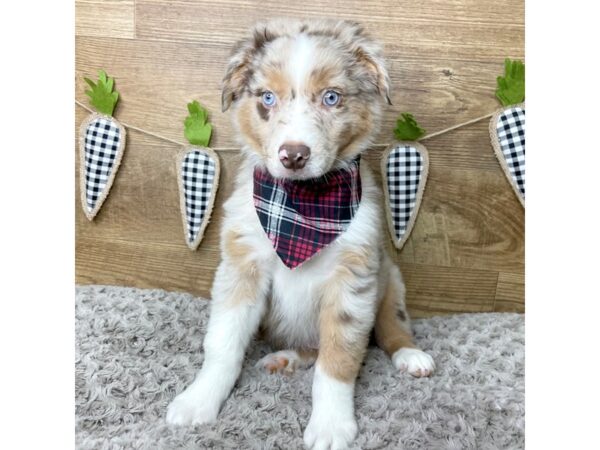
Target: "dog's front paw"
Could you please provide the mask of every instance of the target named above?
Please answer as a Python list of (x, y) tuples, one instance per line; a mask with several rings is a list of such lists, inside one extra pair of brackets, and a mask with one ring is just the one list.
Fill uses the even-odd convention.
[(308, 449), (317, 450), (337, 450), (346, 449), (355, 438), (357, 434), (357, 425), (355, 419), (352, 417), (341, 418), (331, 415), (327, 417), (317, 416), (313, 414), (304, 433), (304, 443)]
[(216, 420), (220, 406), (220, 403), (211, 398), (210, 395), (206, 395), (202, 386), (196, 386), (192, 384), (172, 401), (168, 407), (166, 418), (167, 423), (174, 425), (198, 425)]
[(413, 348), (401, 348), (393, 354), (392, 359), (394, 365), (397, 370), (404, 372), (406, 371), (413, 376), (418, 377), (426, 377), (431, 375), (435, 368), (435, 364), (431, 356), (421, 350)]

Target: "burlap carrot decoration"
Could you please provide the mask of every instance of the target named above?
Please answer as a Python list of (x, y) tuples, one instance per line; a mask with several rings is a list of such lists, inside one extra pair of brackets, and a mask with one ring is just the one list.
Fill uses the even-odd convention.
[(524, 207), (525, 195), (525, 106), (524, 102), (525, 94), (525, 67), (522, 62), (505, 59), (505, 75), (497, 77), (497, 85), (496, 96), (503, 105), (493, 116), (490, 122), (489, 129), (491, 141), (496, 156), (512, 188), (520, 202)]
[(219, 160), (215, 152), (208, 147), (211, 138), (212, 128), (208, 121), (208, 115), (206, 111), (196, 100), (188, 104), (189, 115), (184, 122), (184, 134), (191, 145), (184, 147), (179, 154), (177, 160), (177, 172), (180, 197), (180, 205), (186, 243), (190, 249), (195, 250), (201, 241), (210, 218), (217, 191), (220, 171)]
[(407, 240), (414, 225), (420, 205), (428, 174), (429, 160), (426, 148), (422, 145), (416, 142), (426, 131), (420, 128), (411, 114), (403, 113), (402, 119), (398, 119), (394, 134), (398, 140), (390, 145), (383, 154), (381, 164), (387, 219), (390, 233), (394, 244), (397, 249), (401, 249)]
[(82, 206), (86, 216), (90, 221), (95, 217), (105, 200), (109, 192), (122, 159), (125, 148), (126, 136), (125, 129), (112, 115), (119, 97), (118, 92), (114, 90), (114, 79), (107, 76), (108, 75), (101, 69), (96, 83), (87, 78), (84, 79), (91, 88), (85, 92), (90, 98), (90, 102), (97, 112), (92, 114), (85, 119), (80, 128), (80, 185)]

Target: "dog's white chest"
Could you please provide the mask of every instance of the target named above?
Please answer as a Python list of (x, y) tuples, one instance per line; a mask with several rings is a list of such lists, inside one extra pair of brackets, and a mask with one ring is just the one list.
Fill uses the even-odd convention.
[(274, 271), (272, 285), (272, 298), (270, 306), (268, 325), (269, 329), (269, 334), (279, 342), (285, 342), (289, 348), (318, 348), (318, 315), (320, 299), (319, 285), (322, 281), (321, 277), (315, 275), (315, 269), (314, 264), (310, 264), (311, 267), (301, 267), (291, 270), (279, 263)]

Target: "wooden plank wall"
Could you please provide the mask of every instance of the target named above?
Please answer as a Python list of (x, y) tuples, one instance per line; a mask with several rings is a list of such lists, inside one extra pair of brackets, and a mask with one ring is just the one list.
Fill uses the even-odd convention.
[[(76, 98), (87, 104), (82, 76), (94, 76), (100, 67), (116, 78), (121, 100), (114, 115), (123, 122), (181, 141), (186, 102), (196, 98), (209, 108), (214, 129), (212, 147), (221, 148), (222, 178), (213, 220), (197, 253), (185, 247), (179, 210), (174, 161), (178, 146), (129, 129), (127, 152), (110, 195), (94, 222), (87, 222), (78, 202), (76, 210), (76, 281), (181, 290), (207, 296), (218, 260), (218, 231), (221, 221), (220, 207), (230, 192), (232, 179), (240, 158), (227, 114), (220, 114), (220, 82), (231, 46), (255, 20), (273, 16), (312, 17), (330, 16), (360, 21), (370, 33), (384, 43), (392, 82), (392, 106), (386, 109), (379, 144), (389, 143), (398, 113), (411, 111), (426, 130), (433, 132), (485, 114), (499, 107), (494, 95), (495, 77), (502, 72), (504, 58), (524, 58), (524, 2), (520, 0), (428, 0), (420, 2), (341, 0), (291, 2), (235, 0), (214, 1), (120, 0), (76, 0)], [(524, 311), (524, 213), (494, 157), (487, 131), (488, 121), (483, 121), (426, 141), (431, 160), (430, 175), (419, 216), (410, 239), (402, 252), (394, 252), (405, 275), (409, 307), (414, 317), (457, 312)], [(382, 145), (370, 150), (366, 160), (377, 170)], [(75, 131), (88, 112), (76, 107)]]

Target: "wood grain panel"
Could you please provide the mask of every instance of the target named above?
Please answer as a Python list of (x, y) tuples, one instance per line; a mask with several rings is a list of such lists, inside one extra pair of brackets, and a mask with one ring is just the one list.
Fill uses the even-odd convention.
[(77, 283), (86, 284), (100, 284), (129, 286), (143, 288), (158, 288), (170, 291), (183, 291), (210, 299), (210, 290), (216, 267), (215, 263), (218, 259), (218, 254), (214, 252), (214, 246), (203, 246), (196, 254), (177, 244), (150, 243), (115, 239), (91, 238), (83, 236), (77, 238), (76, 249), (76, 263)]
[(426, 317), (441, 314), (471, 312), (487, 312), (493, 310), (494, 299), (498, 276), (497, 272), (460, 268), (410, 264), (402, 263), (400, 267), (404, 277), (407, 289), (406, 299), (410, 314), (414, 317)]
[(406, 258), (411, 262), (422, 264), (445, 265), (459, 267), (484, 268), (497, 271), (520, 272), (524, 271), (524, 216), (523, 211), (500, 172), (438, 168), (431, 162), (427, 196), (424, 195), (418, 220), (411, 235), (412, 255), (406, 252)]
[(97, 36), (108, 37), (131, 38), (135, 38), (135, 13), (134, 0), (75, 0), (75, 15), (76, 19), (75, 28), (77, 36)]
[(202, 47), (192, 44), (168, 43), (134, 40), (78, 37), (76, 41), (76, 98), (87, 105), (89, 101), (85, 95), (86, 85), (83, 76), (94, 76), (99, 68), (103, 68), (117, 80), (115, 84), (120, 93), (120, 99), (114, 114), (119, 119), (134, 126), (140, 127), (179, 141), (184, 142), (183, 121), (187, 114), (186, 104), (193, 99), (199, 100), (209, 110), (209, 118), (213, 125), (212, 147), (231, 147), (235, 144), (228, 117), (220, 112), (220, 84), (227, 57), (227, 49), (211, 47)]
[(496, 295), (496, 299), (494, 307), (494, 311), (501, 312), (512, 312), (525, 313), (525, 308), (524, 300), (525, 294), (525, 278), (523, 273), (501, 273), (499, 275)]
[(469, 1), (450, 2), (442, 0), (415, 2), (377, 1), (328, 1), (324, 10), (324, 1), (311, 0), (298, 3), (286, 2), (283, 9), (281, 2), (272, 0), (258, 1), (183, 1), (166, 4), (163, 0), (137, 0), (136, 5), (136, 31), (139, 38), (210, 43), (227, 46), (231, 42), (243, 37), (252, 23), (265, 18), (281, 16), (315, 18), (331, 17), (358, 21), (369, 31), (379, 36), (389, 52), (420, 58), (424, 56), (442, 56), (455, 60), (486, 60), (522, 54), (523, 18), (523, 2), (514, 0), (500, 3)]
[[(76, 216), (76, 280), (80, 283), (116, 284), (190, 292), (207, 297), (219, 256), (219, 230), (222, 204), (231, 191), (233, 175), (241, 157), (228, 115), (220, 113), (220, 83), (231, 46), (254, 20), (275, 15), (313, 17), (332, 16), (359, 21), (384, 44), (392, 83), (392, 105), (384, 114), (379, 142), (364, 158), (377, 172), (383, 146), (392, 140), (392, 129), (400, 112), (410, 111), (430, 133), (493, 111), (499, 105), (494, 96), (496, 76), (502, 72), (504, 57), (523, 58), (524, 25), (522, 1), (462, 0), (430, 0), (414, 3), (310, 0), (302, 3), (236, 0), (219, 1), (112, 0), (108, 1), (76, 0), (76, 98), (87, 104), (83, 76), (94, 76), (100, 67), (115, 77), (122, 98), (114, 114), (121, 121), (182, 142), (186, 103), (196, 98), (208, 108), (214, 128), (212, 147), (230, 149), (219, 153), (223, 173), (211, 224), (197, 252), (186, 248), (180, 216), (174, 162), (179, 146), (129, 129), (127, 150), (111, 193), (94, 222), (87, 221), (78, 202)], [(430, 152), (430, 176), (414, 231), (402, 251), (392, 250), (406, 277), (409, 310), (416, 317), (443, 313), (493, 311), (524, 311), (524, 211), (513, 194), (491, 150), (486, 120), (424, 142)], [(75, 129), (88, 113), (77, 106)], [(381, 237), (391, 246), (388, 234)]]

